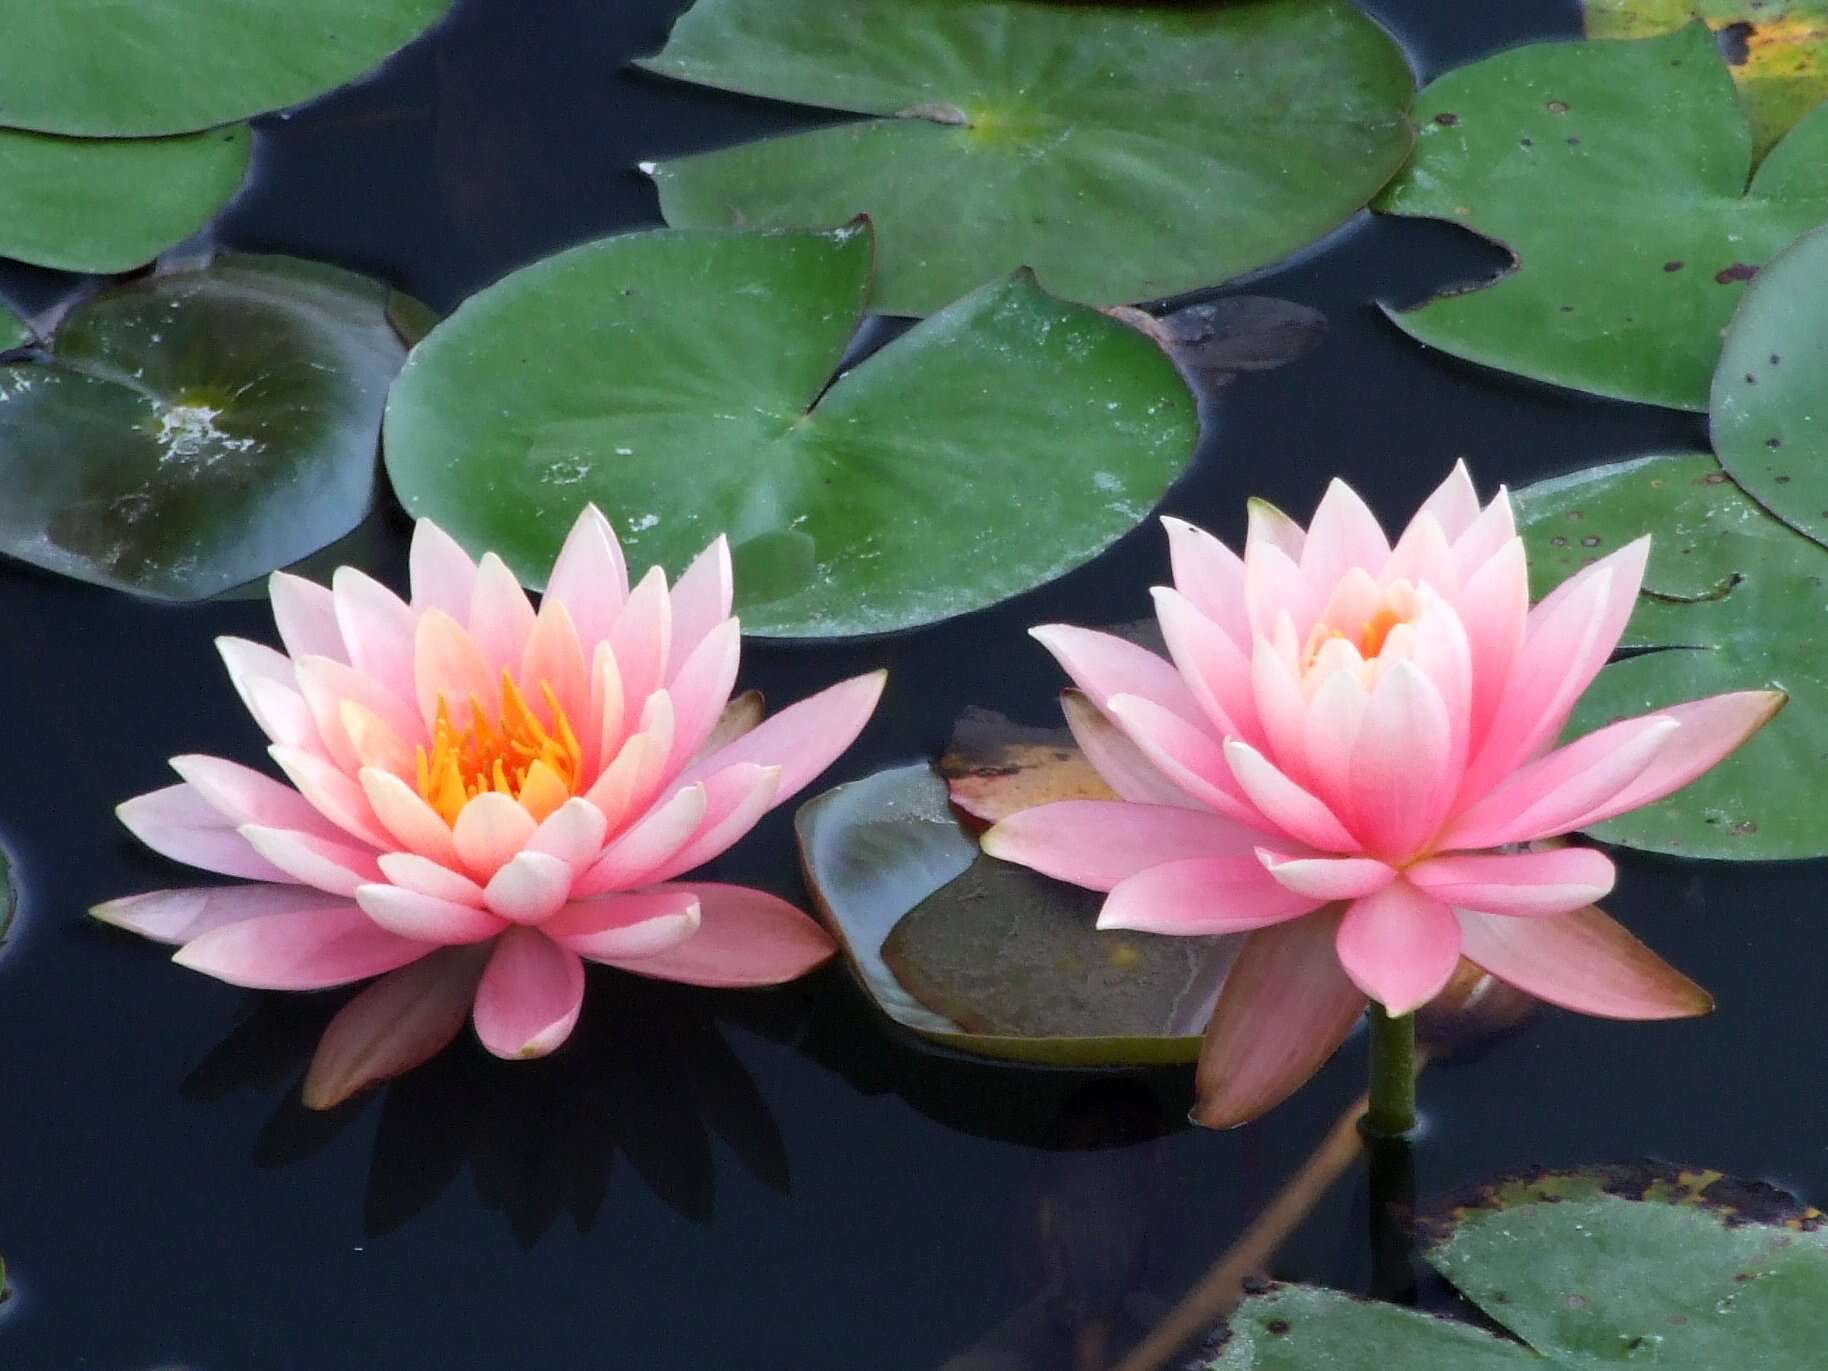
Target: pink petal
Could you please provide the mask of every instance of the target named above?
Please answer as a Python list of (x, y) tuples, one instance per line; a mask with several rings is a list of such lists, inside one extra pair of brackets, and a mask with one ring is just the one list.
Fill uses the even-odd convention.
[(414, 698), (427, 731), (435, 728), (441, 699), (448, 705), (454, 723), (461, 727), (472, 718), (471, 701), (477, 701), (492, 712), (493, 703), (499, 699), (500, 680), (463, 626), (440, 610), (430, 610), (418, 620), (414, 641)]
[(502, 933), (510, 925), (491, 911), (390, 884), (375, 883), (358, 887), (355, 898), (365, 916), (390, 933), (423, 944), (470, 944), (485, 941)]
[(1010, 815), (984, 833), (981, 843), (987, 854), (1090, 889), (1108, 891), (1127, 878), (1152, 867), (1187, 858), (1235, 856), (1251, 851), (1261, 835), (1216, 815), (1199, 810), (1117, 801), (1078, 800), (1045, 804)]
[(331, 761), (349, 772), (359, 769), (360, 759), (347, 732), (341, 711), (346, 702), (356, 703), (376, 716), (403, 740), (425, 741), (425, 729), (406, 702), (368, 675), (326, 657), (314, 656), (300, 659), (296, 666), (298, 688), (312, 714), (318, 734)]
[(700, 925), (702, 908), (691, 890), (664, 887), (642, 892), (614, 894), (569, 904), (543, 927), (544, 934), (583, 957), (612, 963), (665, 953), (692, 937)]
[(1247, 610), (1253, 638), (1272, 638), (1278, 620), (1285, 614), (1289, 616), (1298, 634), (1305, 635), (1314, 623), (1322, 606), (1321, 598), (1330, 587), (1316, 588), (1308, 583), (1295, 561), (1273, 544), (1254, 541), (1247, 546), (1245, 557)]
[(237, 830), (238, 825), (207, 802), (192, 785), (182, 784), (137, 796), (117, 806), (116, 813), (123, 825), (143, 844), (159, 854), (200, 869), (258, 881), (292, 882), (292, 877), (259, 855)]
[(1250, 549), (1256, 545), (1270, 546), (1280, 551), (1292, 563), (1298, 562), (1303, 552), (1306, 536), (1300, 525), (1280, 509), (1264, 499), (1253, 497), (1247, 503), (1246, 565)]
[(242, 680), (244, 701), (256, 723), (272, 742), (327, 757), (308, 707), (295, 687), (268, 677), (255, 677)]
[(1161, 774), (1136, 745), (1081, 692), (1070, 689), (1062, 693), (1061, 706), (1073, 738), (1095, 770), (1117, 795), (1128, 801), (1156, 805), (1199, 808), (1199, 803)]
[(450, 826), (410, 785), (394, 774), (375, 768), (364, 768), (359, 774), (359, 783), (378, 821), (400, 846), (447, 866), (455, 866), (460, 862)]
[(582, 898), (625, 888), (675, 855), (693, 836), (704, 817), (707, 804), (706, 788), (700, 783), (686, 786), (649, 812), (609, 845), (601, 858), (574, 883), (574, 894)]
[(519, 668), (535, 623), (535, 612), (514, 574), (496, 553), (487, 553), (480, 561), (466, 621), (470, 638), (489, 667), (491, 677), (498, 679), (503, 670), (514, 671)]
[(628, 737), (627, 720), (628, 705), (625, 700), (620, 672), (613, 650), (607, 643), (599, 642), (596, 647), (589, 674), (589, 705), (579, 727), (579, 738), (585, 750), (586, 775), (596, 775), (616, 756)]
[(1159, 587), (1153, 590), (1158, 619), (1168, 651), (1185, 686), (1190, 690), (1205, 716), (1220, 734), (1238, 736), (1254, 742), (1259, 736), (1250, 657), (1228, 634), (1194, 607), (1192, 601), (1177, 591)]
[(773, 803), (777, 805), (796, 794), (835, 761), (859, 735), (875, 709), (887, 679), (887, 671), (876, 671), (841, 682), (780, 711), (728, 746), (693, 764), (682, 776), (682, 781), (696, 780), (735, 765), (749, 762), (782, 768)]
[(1309, 785), (1312, 791), (1349, 830), (1356, 830), (1361, 820), (1356, 808), (1358, 794), (1352, 782), (1352, 761), (1369, 697), (1354, 672), (1341, 670), (1326, 677), (1308, 705), (1302, 748), (1308, 761)]
[(526, 809), (510, 796), (497, 792), (484, 792), (467, 801), (452, 829), (452, 839), (458, 859), (478, 878), (486, 880), (525, 846), (538, 827)]
[(343, 566), (333, 576), (333, 593), (337, 623), (348, 649), (348, 661), (353, 668), (372, 677), (403, 700), (414, 699), (413, 654), (415, 615), (393, 592), (354, 568)]
[(1514, 771), (1508, 779), (1448, 824), (1438, 844), (1442, 850), (1481, 849), (1561, 835), (1580, 826), (1581, 817), (1625, 790), (1680, 731), (1681, 725), (1666, 713), (1627, 720), (1607, 726)]
[(542, 821), (526, 845), (524, 852), (545, 854), (560, 859), (576, 870), (581, 870), (600, 854), (608, 829), (605, 814), (584, 797), (573, 797)]
[(1460, 959), (1460, 923), (1449, 906), (1401, 879), (1348, 906), (1334, 945), (1345, 972), (1366, 995), (1382, 1004), (1392, 1017), (1408, 1014), (1437, 995), (1449, 981)]
[(1470, 525), (1460, 532), (1447, 529), (1462, 587), (1516, 537), (1515, 521), (1507, 491), (1501, 487), (1498, 494)]
[(285, 572), (274, 572), (268, 580), (268, 591), (277, 630), (289, 656), (295, 659), (317, 654), (342, 662), (349, 661), (349, 653), (338, 620), (334, 596), (329, 588)]
[[(417, 749), (409, 745), (400, 732), (364, 706), (345, 699), (340, 708), (340, 721), (353, 755), (352, 760), (359, 779), (360, 770), (372, 768), (403, 777), (416, 774)], [(413, 731), (418, 733), (418, 721), (413, 719)]]
[(1455, 609), (1466, 632), (1471, 666), (1472, 689), (1469, 721), (1470, 755), (1475, 755), (1488, 735), (1522, 643), (1529, 612), (1527, 561), (1522, 541), (1514, 537), (1468, 579), (1454, 599)]
[(646, 701), (651, 694), (663, 687), (670, 673), (671, 651), (671, 604), (663, 571), (654, 566), (635, 587), (610, 629), (607, 639), (617, 659), (627, 708)]
[(644, 976), (702, 986), (725, 987), (772, 985), (794, 980), (830, 958), (836, 950), (833, 940), (814, 920), (784, 901), (762, 892), (733, 885), (699, 883), (661, 887), (650, 893), (681, 892), (697, 899), (702, 919), (693, 935), (670, 950), (614, 964)]
[(122, 897), (93, 907), (89, 915), (99, 921), (163, 944), (180, 945), (224, 925), (280, 913), (324, 910), (346, 906), (346, 900), (293, 884), (245, 884), (174, 889)]
[(1173, 713), (1139, 696), (1121, 695), (1112, 699), (1107, 707), (1114, 720), (1152, 766), (1176, 788), (1225, 817), (1255, 826), (1263, 822), (1233, 779), (1222, 748), (1210, 736)]
[(1176, 589), (1205, 617), (1242, 648), (1251, 638), (1244, 596), (1244, 568), (1242, 560), (1216, 537), (1182, 520), (1165, 516), (1161, 521), (1169, 537), (1172, 574)]
[(1612, 862), (1603, 853), (1587, 848), (1569, 847), (1539, 851), (1438, 857), (1414, 865), (1405, 872), (1406, 879), (1429, 894), (1457, 908), (1497, 915), (1536, 917), (1569, 913), (1609, 894), (1617, 876)]
[(1294, 856), (1258, 847), (1254, 854), (1277, 883), (1297, 895), (1323, 902), (1352, 900), (1376, 893), (1396, 879), (1396, 871), (1384, 863), (1368, 858), (1329, 858)]
[(1699, 777), (1740, 746), (1782, 708), (1789, 697), (1782, 691), (1754, 691), (1720, 695), (1664, 709), (1660, 715), (1676, 720), (1681, 729), (1636, 778), (1614, 795), (1584, 812), (1571, 827), (1583, 828), (1658, 801)]
[(383, 854), (377, 859), (377, 865), (388, 883), (427, 896), (480, 909), (484, 904), (483, 887), (446, 865), (415, 853), (398, 852)]
[(571, 1033), (581, 1009), (585, 980), (579, 957), (532, 928), (516, 927), (503, 934), (496, 944), (477, 989), (473, 1017), (478, 1035), (491, 1054), (508, 1059), (540, 1057), (558, 1048)]
[(442, 949), (385, 976), (358, 994), (337, 1013), (323, 1033), (303, 1083), (302, 1100), (312, 1110), (330, 1110), (375, 1083), (401, 1075), (439, 1053), (457, 1036), (467, 1018), (484, 961), (479, 955), (463, 949)]
[[(1255, 645), (1248, 669), (1255, 714), (1260, 723), (1257, 740), (1235, 732), (1229, 736), (1236, 736), (1274, 758), (1278, 768), (1300, 785), (1310, 781), (1305, 744), (1306, 722), (1309, 704), (1300, 679), (1280, 648), (1261, 638)], [(1284, 641), (1293, 637), (1292, 625), (1286, 617), (1280, 622), (1289, 628)]]
[(638, 733), (628, 739), (583, 798), (605, 816), (605, 834), (616, 833), (635, 813), (634, 797), (649, 766), (650, 755), (671, 744)]
[(1447, 710), (1433, 683), (1408, 661), (1397, 661), (1386, 670), (1370, 697), (1357, 734), (1351, 761), (1352, 811), (1359, 822), (1358, 832), (1370, 852), (1399, 861), (1413, 855), (1437, 830), (1452, 798), (1459, 777), (1451, 768), (1451, 737)]
[(1098, 929), (1131, 929), (1154, 933), (1195, 936), (1246, 931), (1299, 916), (1319, 906), (1322, 901), (1293, 893), (1276, 882), (1253, 855), (1179, 860), (1148, 868), (1114, 885), (1097, 918)]
[(1464, 459), (1457, 461), (1448, 476), (1422, 504), (1419, 511), (1430, 514), (1450, 539), (1456, 539), (1476, 521), (1481, 511), (1477, 492)]
[(172, 768), (233, 825), (253, 823), (265, 826), (300, 830), (321, 837), (341, 840), (343, 832), (327, 820), (296, 791), (263, 774), (233, 762), (197, 753), (171, 758)]
[(488, 883), (484, 894), (488, 908), (498, 915), (517, 924), (539, 925), (556, 913), (569, 897), (573, 879), (572, 866), (560, 858), (542, 853), (523, 850), (499, 868)]
[(1075, 683), (1100, 709), (1108, 710), (1112, 697), (1126, 695), (1144, 698), (1191, 724), (1205, 725), (1205, 715), (1172, 664), (1144, 648), (1112, 635), (1061, 624), (1033, 627), (1029, 633), (1051, 653)]
[[(638, 734), (648, 741), (639, 754), (640, 767), (635, 777), (630, 798), (631, 815), (645, 811), (659, 796), (662, 788), (671, 784), (674, 788), (686, 782), (668, 765), (675, 726), (675, 713), (668, 692), (663, 689), (650, 694), (641, 712), (637, 725)], [(620, 823), (611, 823), (610, 832), (616, 831)]]
[(388, 849), (395, 846), (376, 819), (361, 785), (326, 760), (297, 748), (273, 745), (268, 752), (304, 797), (320, 814), (345, 832), (378, 849)]
[(1458, 566), (1446, 535), (1438, 521), (1430, 514), (1423, 512), (1416, 515), (1399, 539), (1379, 578), (1387, 585), (1403, 579), (1418, 586), (1427, 585), (1446, 595), (1458, 590)]
[(1238, 786), (1267, 822), (1305, 845), (1325, 851), (1355, 853), (1360, 846), (1323, 802), (1293, 782), (1258, 752), (1241, 741), (1230, 740), (1223, 752)]
[(421, 518), (415, 524), (409, 560), (412, 610), (421, 614), (430, 609), (437, 609), (457, 619), (467, 618), (477, 575), (476, 564), (458, 543), (428, 518)]
[(675, 711), (675, 732), (667, 766), (682, 768), (701, 746), (719, 720), (736, 682), (740, 656), (740, 626), (736, 619), (726, 619), (706, 632), (677, 670), (667, 690)]
[(689, 764), (694, 765), (710, 757), (755, 729), (765, 719), (765, 703), (761, 692), (751, 689), (728, 701), (712, 729), (689, 760)]
[(546, 596), (564, 602), (588, 655), (594, 655), (595, 645), (604, 641), (628, 597), (628, 576), (621, 548), (610, 523), (594, 505), (587, 505), (573, 526), (548, 578)]
[(380, 927), (351, 900), (330, 908), (314, 908), (262, 916), (216, 928), (185, 944), (173, 957), (175, 963), (232, 984), (257, 989), (306, 990), (346, 984), (406, 965), (432, 950), (432, 944), (403, 938)]
[(693, 561), (671, 590), (672, 658), (675, 663), (683, 662), (716, 627), (730, 618), (733, 599), (733, 571), (727, 539), (721, 534)]
[(1340, 580), (1350, 568), (1358, 567), (1375, 574), (1390, 556), (1390, 546), (1375, 516), (1354, 489), (1337, 478), (1331, 480), (1310, 522), (1300, 558), (1300, 571), (1309, 584), (1323, 589)]
[(352, 897), (359, 886), (381, 878), (372, 850), (332, 841), (304, 832), (245, 824), (239, 830), (258, 853), (295, 880), (334, 895)]
[(1228, 975), (1204, 1038), (1196, 1076), (1195, 1122), (1214, 1128), (1232, 1128), (1251, 1121), (1283, 1101), (1325, 1064), (1352, 1030), (1364, 1010), (1366, 997), (1342, 971), (1333, 948), (1341, 916), (1325, 910), (1251, 933)]
[(703, 781), (707, 799), (706, 812), (697, 829), (683, 847), (656, 868), (638, 878), (641, 884), (664, 882), (716, 859), (747, 834), (772, 806), (780, 778), (780, 768), (741, 764), (715, 773)]
[(549, 597), (542, 605), (526, 642), (517, 677), (534, 712), (550, 727), (555, 724), (544, 696), (548, 687), (581, 741), (591, 717), (591, 689), (580, 639), (563, 602)]
[(1655, 955), (1624, 928), (1597, 908), (1586, 908), (1563, 915), (1524, 920), (1469, 913), (1460, 914), (1464, 954), (1483, 969), (1539, 999), (1578, 1012), (1607, 1018), (1644, 1020), (1692, 1017), (1712, 1010), (1712, 996)]

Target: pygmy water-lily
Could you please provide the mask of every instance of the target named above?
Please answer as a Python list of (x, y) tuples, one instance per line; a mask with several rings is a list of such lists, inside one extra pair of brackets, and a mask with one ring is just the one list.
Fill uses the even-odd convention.
[(1120, 800), (1051, 803), (1007, 817), (984, 835), (986, 852), (1107, 894), (1099, 926), (1186, 935), (1250, 932), (1204, 1035), (1195, 1118), (1216, 1127), (1244, 1123), (1283, 1099), (1326, 1061), (1372, 1004), (1374, 1119), (1379, 1112), (1379, 1051), (1405, 1079), (1384, 1080), (1383, 1120), (1400, 1129), (1412, 1115), (1412, 1012), (1442, 991), (1462, 957), (1541, 1000), (1597, 1016), (1648, 1020), (1705, 1013), (1712, 1000), (1593, 905), (1614, 886), (1613, 861), (1590, 847), (1546, 842), (1663, 798), (1719, 762), (1777, 711), (1785, 696), (1769, 689), (1725, 694), (1617, 722), (1556, 747), (1576, 703), (1621, 639), (1647, 566), (1647, 537), (1593, 562), (1530, 608), (1525, 550), (1504, 492), (1483, 507), (1460, 464), (1392, 545), (1359, 495), (1335, 480), (1306, 531), (1269, 505), (1253, 503), (1243, 557), (1188, 523), (1167, 519), (1174, 586), (1153, 591), (1170, 662), (1119, 637), (1056, 624), (1033, 630), (1085, 694), (1067, 712), (1081, 746)]
[(718, 538), (670, 589), (658, 566), (632, 588), (610, 523), (592, 506), (572, 527), (537, 611), (506, 565), (491, 553), (477, 563), (428, 519), (418, 522), (412, 545), (410, 603), (354, 568), (339, 568), (329, 589), (280, 572), (270, 594), (284, 653), (240, 638), (218, 641), (232, 679), (292, 786), (234, 762), (195, 754), (171, 760), (183, 783), (127, 801), (118, 814), (142, 843), (179, 862), (257, 883), (159, 891), (115, 900), (92, 911), (101, 920), (178, 947), (176, 962), (236, 985), (300, 991), (382, 977), (342, 1008), (326, 1030), (306, 1081), (306, 1103), (325, 1108), (442, 1050), (470, 1017), (485, 1048), (504, 1059), (544, 1056), (566, 1040), (581, 1011), (587, 959), (657, 978), (710, 986), (767, 985), (792, 979), (831, 956), (835, 944), (814, 920), (784, 901), (755, 889), (685, 881), (826, 768), (857, 736), (878, 702), (882, 672), (847, 680), (758, 723), (759, 703), (731, 698), (741, 649), (728, 546)]

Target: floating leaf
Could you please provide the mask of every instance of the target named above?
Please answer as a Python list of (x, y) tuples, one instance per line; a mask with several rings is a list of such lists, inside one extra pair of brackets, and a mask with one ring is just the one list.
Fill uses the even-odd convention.
[(1585, 0), (1587, 34), (1597, 39), (1638, 38), (1671, 32), (1699, 18), (1715, 31), (1716, 38), (1749, 107), (1756, 140), (1756, 155), (1760, 157), (1793, 125), (1828, 96), (1828, 3), (1823, 0)]
[(0, 255), (40, 266), (76, 272), (110, 274), (138, 268), (209, 223), (236, 192), (247, 172), (251, 137), (245, 123), (187, 136), (136, 140), (74, 139), (0, 129)]
[(1810, 233), (1774, 260), (1753, 284), (1728, 331), (1714, 383), (1711, 411), (1712, 440), (1723, 467), (1762, 505), (1820, 542), (1828, 542), (1828, 227)]
[(1653, 1365), (1661, 1371), (1716, 1371), (1733, 1365), (1765, 1371), (1816, 1371), (1828, 1342), (1828, 1251), (1821, 1214), (1767, 1185), (1725, 1179), (1717, 1172), (1643, 1166), (1533, 1175), (1487, 1187), (1474, 1199), (1428, 1224), (1434, 1235), (1426, 1258), (1489, 1318), (1521, 1339), (1521, 1344), (1415, 1311), (1306, 1287), (1277, 1287), (1247, 1299), (1231, 1321), (1229, 1341), (1207, 1371), (1318, 1371), (1322, 1368), (1386, 1365), (1409, 1371), (1574, 1371), (1613, 1365)]
[(1152, 336), (1208, 388), (1216, 389), (1234, 382), (1241, 374), (1272, 370), (1291, 363), (1318, 347), (1326, 334), (1329, 322), (1322, 312), (1295, 302), (1271, 297), (1240, 295), (1187, 305), (1159, 316), (1126, 306), (1113, 306), (1108, 312)]
[(881, 117), (662, 163), (654, 171), (666, 220), (677, 226), (809, 227), (868, 212), (881, 235), (881, 270), (872, 304), (883, 313), (927, 314), (981, 283), (1028, 264), (1050, 292), (1099, 305), (1159, 298), (1217, 283), (1278, 259), (1327, 233), (1360, 209), (1401, 164), (1413, 135), (1405, 117), (1414, 82), (1403, 56), (1387, 35), (1345, 0), (1266, 0), (1246, 5), (1076, 7), (1017, 0), (702, 0), (679, 21), (664, 51), (640, 65), (697, 84)]
[(1622, 646), (1666, 649), (1628, 657), (1604, 669), (1577, 709), (1569, 733), (1584, 733), (1619, 718), (1719, 692), (1777, 686), (1790, 693), (1789, 706), (1728, 760), (1668, 799), (1595, 827), (1594, 835), (1611, 843), (1688, 856), (1747, 859), (1802, 858), (1828, 851), (1828, 659), (1819, 648), (1822, 584), (1828, 576), (1828, 553), (1748, 500), (1710, 455), (1646, 457), (1576, 473), (1531, 487), (1519, 495), (1536, 594), (1541, 594), (1582, 566), (1649, 532), (1654, 537), (1647, 579)]
[(1055, 577), (1087, 560), (1140, 520), (1182, 470), (1198, 434), (1196, 407), (1173, 362), (1145, 336), (1093, 310), (1052, 299), (1023, 274), (976, 291), (832, 380), (863, 309), (872, 255), (869, 233), (858, 226), (816, 234), (659, 230), (591, 243), (524, 270), (468, 301), (415, 350), (389, 402), (386, 436), (388, 470), (409, 511), (434, 517), (471, 550), (496, 549), (528, 584), (538, 584), (583, 503), (594, 500), (618, 528), (633, 565), (660, 564), (676, 574), (720, 532), (731, 537), (744, 629), (763, 634), (822, 636), (895, 630), (985, 606)]
[(299, 559), (358, 525), (372, 500), (378, 433), (388, 385), (405, 355), (385, 316), (388, 291), (377, 283), (338, 269), (284, 258), (228, 257), (205, 269), (135, 281), (84, 301), (60, 325), (48, 352), (0, 366), (0, 473), (9, 497), (0, 510), (0, 552), (81, 579), (168, 599), (202, 598)]
[(444, 15), (451, 0), (154, 0), (120, 4), (69, 3), (65, 0), (0, 0), (0, 125), (87, 137), (139, 137), (196, 131), (305, 101), (351, 81), (415, 38)]
[(1101, 896), (983, 856), (948, 808), (945, 784), (927, 765), (916, 763), (834, 789), (802, 806), (796, 821), (804, 868), (817, 905), (841, 943), (854, 973), (887, 1016), (934, 1042), (977, 1055), (1056, 1064), (1103, 1066), (1190, 1061), (1238, 940), (1178, 938), (1094, 929)]
[(1074, 799), (1117, 799), (1077, 746), (1069, 729), (1022, 726), (993, 711), (970, 708), (958, 719), (946, 752), (938, 761), (938, 773), (948, 782), (950, 803), (988, 825), (1035, 805)]
[(1751, 179), (1751, 140), (1744, 113), (1710, 33), (1698, 25), (1668, 37), (1635, 42), (1533, 43), (1450, 73), (1429, 85), (1417, 100), (1421, 135), (1414, 157), (1377, 206), (1394, 214), (1446, 219), (1504, 244), (1517, 260), (1494, 284), (1445, 295), (1393, 319), (1416, 339), (1472, 361), (1591, 393), (1694, 410), (1705, 409), (1723, 330), (1756, 269), (1803, 232), (1828, 219), (1828, 106), (1803, 121), (1781, 142)]

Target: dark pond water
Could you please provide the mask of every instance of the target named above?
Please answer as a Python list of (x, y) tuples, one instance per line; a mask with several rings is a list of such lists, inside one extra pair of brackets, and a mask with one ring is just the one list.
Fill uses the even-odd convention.
[[(174, 869), (130, 845), (111, 806), (163, 780), (171, 753), (256, 754), (210, 643), (219, 633), (270, 636), (264, 606), (249, 601), (164, 610), (10, 565), (0, 567), (0, 836), (20, 864), (26, 910), (0, 965), (0, 1241), (17, 1293), (0, 1314), (0, 1364), (12, 1371), (317, 1371), (332, 1368), (936, 1368), (1034, 1300), (1047, 1270), (1066, 1270), (1063, 1322), (1154, 1309), (1204, 1270), (1360, 1085), (1358, 1045), (1262, 1124), (1223, 1136), (1184, 1126), (1190, 1070), (1117, 1078), (1012, 1070), (937, 1057), (888, 1033), (838, 967), (778, 993), (720, 996), (598, 974), (577, 1039), (553, 1060), (508, 1068), (466, 1044), (403, 1083), (320, 1118), (296, 1105), (297, 1077), (339, 997), (251, 995), (169, 967), (155, 948), (87, 923), (82, 911), (99, 899), (173, 882)], [(444, 308), (509, 270), (581, 239), (660, 222), (637, 160), (804, 125), (819, 117), (624, 72), (628, 58), (657, 49), (681, 0), (463, 0), (448, 25), (369, 82), (261, 127), (256, 181), (223, 225), (227, 244), (320, 258), (376, 273)], [(1703, 1023), (1633, 1028), (1550, 1014), (1473, 1065), (1430, 1072), (1417, 1184), (1426, 1194), (1509, 1168), (1657, 1155), (1775, 1179), (1819, 1200), (1828, 1190), (1816, 1006), (1828, 940), (1820, 867), (1675, 864), (1625, 854), (1615, 912), (1718, 993), (1721, 1010)], [(1305, 513), (1336, 471), (1395, 519), (1461, 454), (1488, 485), (1704, 441), (1698, 419), (1522, 385), (1422, 351), (1371, 307), (1490, 271), (1497, 255), (1451, 228), (1361, 221), (1301, 260), (1248, 285), (1323, 309), (1333, 325), (1325, 345), (1292, 367), (1239, 381), (1211, 405), (1206, 445), (1167, 508), (1235, 538), (1251, 493)], [(1054, 718), (1055, 668), (1020, 631), (1034, 621), (1134, 619), (1167, 569), (1163, 538), (1147, 527), (1084, 571), (993, 611), (878, 643), (820, 648), (751, 645), (744, 678), (784, 700), (882, 660), (895, 673), (885, 710), (833, 779), (936, 750), (962, 706), (986, 704), (1038, 723)], [(1514, 41), (1577, 31), (1572, 0), (1382, 0), (1371, 8), (1408, 44), (1423, 78)], [(1363, 1286), (1366, 1192), (1355, 1174), (1283, 1253), (1277, 1274)], [(779, 813), (722, 866), (721, 875), (798, 895), (788, 816)], [(62, 281), (13, 269), (0, 286), (28, 306), (52, 298)], [(390, 511), (377, 574), (403, 580), (405, 519)], [(1064, 1246), (1036, 1253), (1046, 1213)], [(1069, 1366), (1059, 1347), (1032, 1364)]]

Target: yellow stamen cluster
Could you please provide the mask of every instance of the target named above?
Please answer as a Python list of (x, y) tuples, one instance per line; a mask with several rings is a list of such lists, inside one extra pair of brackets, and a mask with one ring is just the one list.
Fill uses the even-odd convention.
[(492, 724), (490, 712), (472, 694), (467, 726), (459, 727), (453, 720), (448, 701), (440, 694), (432, 748), (417, 748), (418, 793), (448, 822), (454, 823), (466, 802), (487, 791), (505, 794), (520, 801), (537, 821), (544, 818), (574, 794), (582, 775), (583, 753), (573, 728), (549, 683), (540, 682), (550, 724), (531, 709), (511, 674), (503, 670), (500, 705)]

